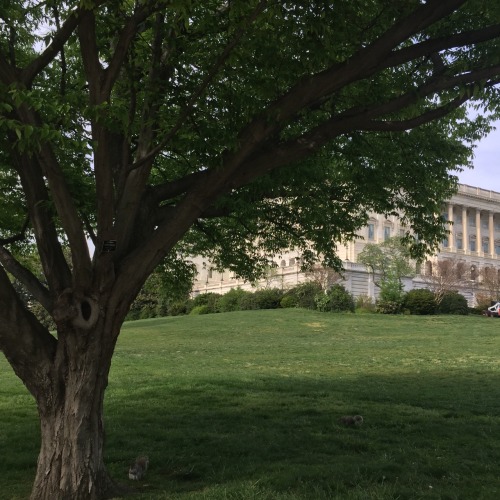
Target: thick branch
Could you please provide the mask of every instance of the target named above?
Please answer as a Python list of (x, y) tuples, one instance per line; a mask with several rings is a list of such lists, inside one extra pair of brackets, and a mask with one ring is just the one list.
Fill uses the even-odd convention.
[(27, 201), (30, 219), (32, 223), (43, 270), (51, 289), (55, 295), (71, 285), (71, 274), (63, 254), (51, 214), (48, 214), (49, 198), (40, 166), (35, 157), (28, 158), (26, 155), (13, 155)]
[(2, 320), (0, 324), (0, 349), (6, 357), (16, 373), (26, 385), (32, 394), (36, 394), (39, 387), (49, 383), (48, 372), (56, 351), (57, 341), (38, 321), (26, 308), (17, 295), (9, 279), (2, 266), (0, 266), (0, 309), (2, 313)]
[(99, 56), (96, 38), (96, 33), (95, 16), (93, 11), (88, 10), (82, 13), (78, 27), (78, 33), (84, 69), (90, 92), (90, 102), (95, 105), (102, 103), (104, 99), (101, 93), (101, 78), (103, 71), (101, 64), (99, 61)]
[[(68, 17), (59, 30), (57, 30), (53, 37), (52, 41), (45, 50), (22, 71), (21, 80), (29, 88), (36, 77), (56, 56), (63, 48), (64, 45), (77, 27), (81, 13), (81, 9), (76, 9), (68, 15)], [(98, 3), (102, 3), (100, 0)]]
[(52, 309), (53, 303), (49, 291), (45, 288), (31, 271), (19, 263), (12, 255), (9, 251), (2, 246), (0, 246), (0, 262), (6, 270), (15, 277), (18, 281), (22, 283), (35, 299), (50, 313)]
[(146, 6), (141, 7), (128, 19), (121, 33), (112, 58), (108, 67), (104, 72), (104, 77), (102, 87), (102, 94), (109, 98), (112, 88), (121, 71), (123, 63), (127, 55), (130, 45), (137, 34), (137, 28), (139, 24), (145, 20), (150, 13), (150, 9), (146, 9)]

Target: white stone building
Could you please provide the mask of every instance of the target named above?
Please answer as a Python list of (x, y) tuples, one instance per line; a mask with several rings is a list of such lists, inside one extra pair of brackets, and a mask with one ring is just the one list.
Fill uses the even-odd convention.
[[(443, 208), (443, 215), (453, 223), (448, 238), (442, 242), (438, 253), (427, 261), (421, 270), (423, 274), (406, 280), (405, 289), (420, 288), (429, 286), (424, 276), (430, 274), (437, 260), (454, 258), (463, 261), (468, 269), (478, 270), (485, 267), (496, 269), (500, 276), (500, 193), (466, 185), (459, 185), (458, 191)], [(288, 288), (308, 279), (300, 270), (300, 255), (293, 252), (287, 252), (274, 259), (276, 267), (270, 270), (268, 277), (257, 284), (252, 284), (238, 279), (228, 271), (218, 272), (211, 268), (211, 264), (198, 257), (193, 260), (198, 270), (198, 275), (193, 288), (193, 295), (208, 292), (224, 293), (233, 288), (253, 289), (257, 287), (271, 287)], [(374, 285), (372, 277), (365, 267), (357, 262), (358, 255), (367, 243), (380, 243), (391, 237), (401, 235), (404, 231), (397, 217), (392, 216), (388, 219), (378, 214), (372, 214), (366, 227), (359, 231), (359, 238), (340, 248), (338, 253), (344, 264), (344, 278), (342, 283), (354, 296), (365, 295), (376, 299), (378, 290)], [(478, 272), (474, 282), (462, 284), (460, 291), (472, 305), (475, 300), (475, 294), (480, 287)]]

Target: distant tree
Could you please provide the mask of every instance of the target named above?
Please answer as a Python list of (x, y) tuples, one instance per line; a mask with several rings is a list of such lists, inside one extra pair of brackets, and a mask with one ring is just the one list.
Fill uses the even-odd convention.
[(469, 266), (465, 262), (456, 258), (447, 258), (433, 262), (429, 273), (425, 273), (422, 277), (428, 288), (433, 291), (436, 298), (436, 303), (439, 304), (447, 292), (457, 291), (469, 278), (470, 272)]
[(315, 264), (304, 273), (309, 282), (317, 283), (323, 290), (327, 290), (337, 283), (342, 280), (342, 274), (336, 269), (319, 264)]
[(358, 256), (358, 261), (366, 266), (373, 276), (374, 283), (380, 290), (377, 308), (380, 312), (387, 313), (396, 313), (400, 312), (403, 301), (403, 294), (404, 290), (403, 277), (412, 277), (415, 273), (415, 267), (411, 259), (411, 253), (405, 239), (397, 237), (393, 237), (379, 244), (367, 244)]
[(479, 270), (479, 275), (482, 287), (488, 291), (489, 299), (492, 301), (496, 301), (500, 300), (500, 273), (498, 269), (494, 267), (486, 266)]
[[(499, 76), (500, 3), (481, 0), (411, 0), (399, 2), (357, 0), (272, 2), (265, 0), (114, 0), (10, 0), (0, 7), (0, 349), (35, 399), (41, 423), (41, 446), (31, 498), (93, 500), (113, 495), (114, 487), (104, 464), (103, 403), (112, 357), (124, 318), (149, 275), (163, 262), (172, 280), (189, 254), (201, 255), (249, 280), (261, 274), (271, 254), (296, 247), (305, 263), (313, 264), (319, 254), (331, 268), (341, 265), (335, 250), (365, 225), (369, 212), (400, 214), (404, 224), (421, 237), (412, 246), (418, 256), (445, 237), (445, 225), (439, 216), (442, 204), (456, 189), (455, 171), (469, 165), (473, 142), (489, 130), (486, 118), (469, 119), (464, 103), (496, 110)], [(11, 283), (13, 276), (52, 317), (58, 331), (54, 335), (32, 315)], [(23, 252), (34, 242), (44, 278), (37, 277), (22, 261)], [(96, 251), (90, 255), (88, 240), (92, 240)]]

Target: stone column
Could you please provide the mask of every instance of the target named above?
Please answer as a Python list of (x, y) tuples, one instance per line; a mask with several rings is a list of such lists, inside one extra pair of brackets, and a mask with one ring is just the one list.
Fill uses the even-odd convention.
[(489, 212), (489, 254), (494, 257), (494, 247), (495, 249), (494, 242), (494, 216), (493, 212)]
[[(453, 225), (449, 225), (449, 228), (450, 232), (448, 238), (448, 245), (450, 249), (455, 246), (454, 237), (454, 230), (455, 230)], [(453, 204), (449, 203), (448, 206), (448, 221), (453, 222), (454, 219), (453, 214)]]
[(476, 247), (478, 254), (483, 251), (482, 250), (481, 227), (481, 213), (479, 209), (476, 209)]
[(467, 209), (464, 205), (462, 208), (462, 239), (463, 245), (462, 247), (464, 252), (468, 250), (469, 247), (468, 242), (468, 226)]

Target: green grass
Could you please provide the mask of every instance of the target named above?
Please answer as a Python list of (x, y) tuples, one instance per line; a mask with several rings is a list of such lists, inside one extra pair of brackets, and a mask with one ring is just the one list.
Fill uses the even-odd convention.
[[(430, 317), (330, 314), (288, 309), (146, 320), (125, 324), (118, 344), (112, 367), (106, 402), (106, 459), (112, 476), (125, 484), (128, 464), (137, 454), (149, 454), (151, 465), (146, 480), (135, 484), (139, 499), (252, 499), (287, 500), (310, 499), (497, 499), (500, 495), (498, 468), (500, 464), (500, 321), (481, 317)], [(0, 362), (0, 498), (26, 498), (33, 478), (39, 440), (36, 411), (29, 395), (2, 358)], [(342, 428), (336, 421), (340, 415), (362, 413), (366, 423), (359, 429)]]

